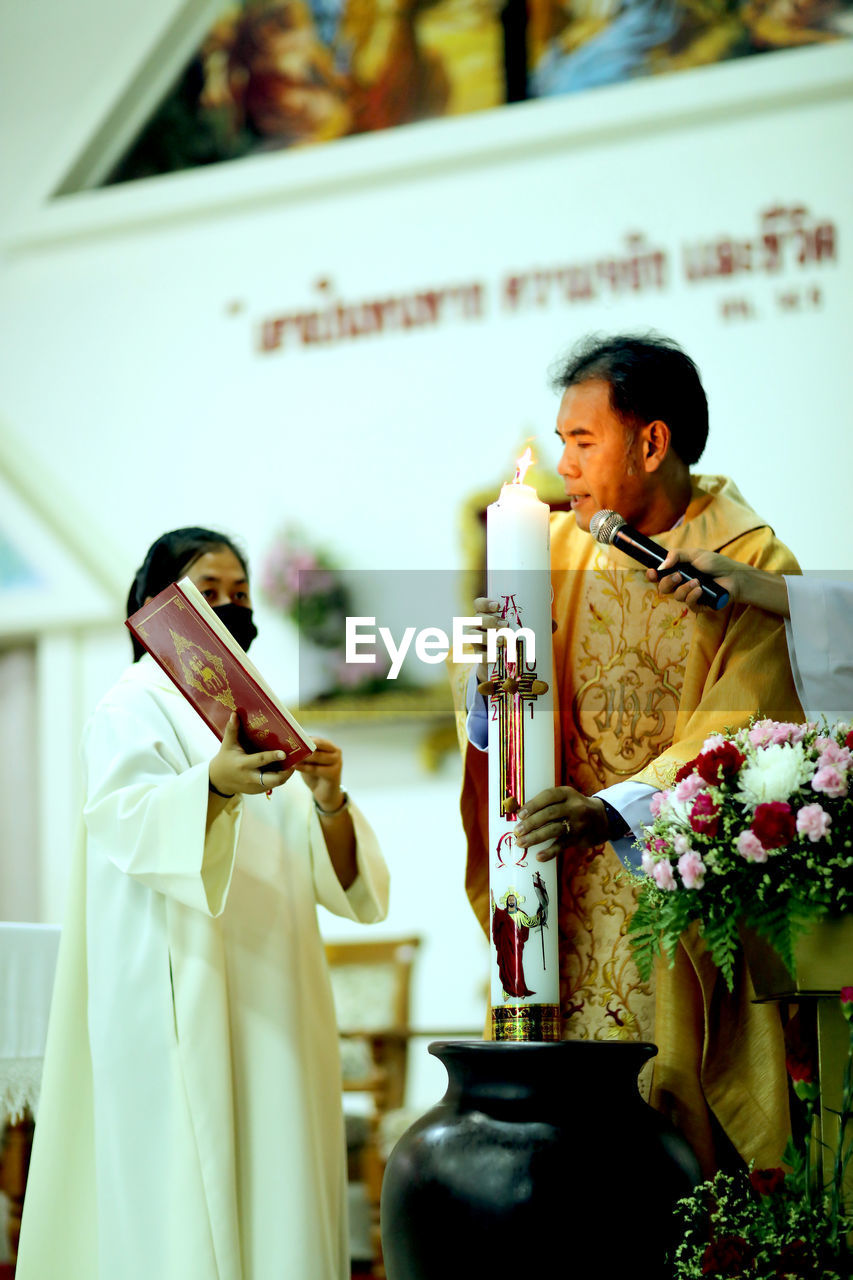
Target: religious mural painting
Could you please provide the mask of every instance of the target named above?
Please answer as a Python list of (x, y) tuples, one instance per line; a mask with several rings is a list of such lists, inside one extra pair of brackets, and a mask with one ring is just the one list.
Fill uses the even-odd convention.
[(322, 142), (437, 117), (459, 115), (499, 105), (505, 100), (503, 34), (497, 7), (481, 0), (244, 0), (241, 4), (225, 6), (163, 104), (106, 181), (110, 183), (263, 152)]
[(570, 4), (561, 0), (401, 0), (246, 0), (222, 7), (203, 40), (145, 126), (107, 178), (104, 185), (266, 152), (328, 141), (428, 119), (462, 115), (525, 99), (567, 94), (629, 80), (782, 49), (826, 43), (853, 36), (853, 0), (583, 0)]

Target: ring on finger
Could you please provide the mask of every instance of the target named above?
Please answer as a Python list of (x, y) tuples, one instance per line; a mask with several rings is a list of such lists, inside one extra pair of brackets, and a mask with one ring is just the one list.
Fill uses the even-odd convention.
[(259, 783), (262, 789), (266, 790), (263, 776), (264, 771), (261, 768), (258, 772)]

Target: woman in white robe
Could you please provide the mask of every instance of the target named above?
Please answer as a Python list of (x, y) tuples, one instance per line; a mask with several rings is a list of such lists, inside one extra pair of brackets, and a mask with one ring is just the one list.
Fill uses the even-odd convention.
[(792, 672), (800, 701), (808, 719), (816, 719), (823, 715), (830, 721), (852, 718), (853, 706), (853, 577), (836, 573), (792, 576), (774, 574), (743, 564), (710, 551), (671, 551), (658, 570), (648, 569), (647, 578), (658, 582), (661, 594), (673, 594), (694, 609), (701, 607), (701, 591), (697, 582), (671, 570), (678, 559), (715, 578), (728, 591), (733, 601), (757, 606), (784, 617)]
[[(342, 1280), (349, 1275), (345, 1155), (336, 1022), (315, 905), (363, 922), (379, 921), (387, 909), (387, 872), (371, 828), (340, 788), (341, 753), (327, 741), (292, 774), (262, 773), (277, 753), (243, 753), (233, 720), (222, 745), (150, 657), (137, 660), (99, 704), (84, 733), (85, 801), (63, 931), (18, 1259), (17, 1280)], [(131, 593), (129, 612), (185, 572), (227, 616), (250, 611), (244, 559), (226, 538), (201, 530), (184, 530), (153, 573), (150, 554)]]

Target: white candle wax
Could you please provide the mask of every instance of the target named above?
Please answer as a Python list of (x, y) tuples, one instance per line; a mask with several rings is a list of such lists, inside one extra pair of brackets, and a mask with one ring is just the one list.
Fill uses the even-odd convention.
[(555, 782), (551, 609), (549, 510), (530, 486), (512, 482), (503, 486), (499, 498), (487, 511), (487, 588), (489, 597), (498, 602), (506, 627), (532, 630), (535, 642), (532, 655), (529, 640), (518, 646), (515, 664), (508, 661), (505, 650), (489, 668), (489, 815), (492, 960), (491, 991), (493, 1033), (497, 1039), (559, 1039), (559, 981), (557, 903), (557, 860), (538, 862), (535, 854), (546, 844), (524, 848), (515, 843), (514, 834), (519, 806)]

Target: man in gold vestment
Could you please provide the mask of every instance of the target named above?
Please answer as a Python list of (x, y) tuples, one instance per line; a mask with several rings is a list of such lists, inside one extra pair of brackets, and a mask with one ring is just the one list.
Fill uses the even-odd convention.
[[(653, 791), (671, 784), (677, 768), (696, 755), (709, 735), (746, 724), (751, 716), (803, 720), (789, 668), (783, 622), (755, 608), (737, 605), (696, 615), (650, 588), (643, 568), (617, 550), (597, 544), (587, 530), (593, 513), (609, 508), (666, 548), (711, 547), (737, 560), (784, 574), (798, 571), (792, 555), (725, 477), (690, 475), (707, 439), (707, 401), (694, 363), (666, 338), (618, 338), (589, 341), (568, 359), (554, 380), (562, 395), (556, 426), (564, 448), (558, 467), (572, 509), (551, 516), (551, 543), (557, 731), (557, 786), (527, 801), (517, 828), (518, 845), (552, 844), (538, 857), (561, 857), (559, 913), (563, 1034), (572, 1039), (637, 1038), (657, 1043), (650, 1101), (670, 1116), (692, 1144), (706, 1173), (730, 1161), (733, 1152), (762, 1166), (779, 1164), (790, 1125), (782, 1030), (776, 1006), (753, 1004), (748, 975), (741, 971), (731, 997), (695, 935), (684, 938), (673, 967), (660, 963), (651, 987), (640, 982), (625, 933), (635, 897), (623, 864), (640, 861), (633, 840), (649, 817)], [(482, 697), (471, 690), (468, 666), (453, 676), (461, 720), (469, 706), (461, 810), (468, 840), (467, 890), (484, 930), (489, 930), (487, 779)], [(484, 628), (499, 624), (492, 602), (479, 601)]]

